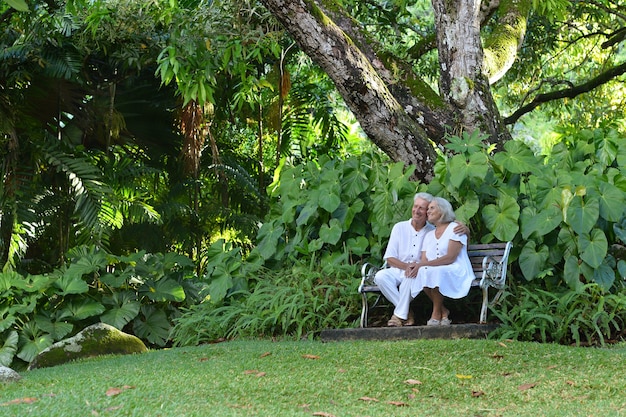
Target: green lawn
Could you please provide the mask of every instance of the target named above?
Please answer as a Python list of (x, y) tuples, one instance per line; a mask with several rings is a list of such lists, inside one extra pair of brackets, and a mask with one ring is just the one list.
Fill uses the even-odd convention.
[(150, 352), (142, 355), (98, 358), (51, 368), (22, 372), (23, 380), (0, 387), (0, 416), (269, 416), (371, 416), (626, 416), (626, 344), (609, 349), (569, 347), (529, 343), (476, 340), (413, 340), (389, 342), (242, 341)]

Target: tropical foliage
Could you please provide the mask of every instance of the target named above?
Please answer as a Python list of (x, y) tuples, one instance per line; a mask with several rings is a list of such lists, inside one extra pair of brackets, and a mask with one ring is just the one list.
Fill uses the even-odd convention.
[(136, 335), (152, 346), (163, 347), (170, 343), (169, 335), (173, 319), (179, 316), (181, 307), (193, 305), (199, 301), (200, 287), (194, 283), (194, 264), (189, 258), (175, 253), (155, 254), (140, 252), (127, 256), (116, 256), (93, 247), (82, 246), (70, 251), (68, 264), (48, 274), (28, 275), (24, 276), (14, 272), (0, 273), (0, 335), (2, 342), (0, 349), (0, 365), (9, 366), (15, 358), (28, 363), (42, 350), (56, 342), (96, 322), (103, 322)]
[[(505, 301), (503, 335), (545, 341), (601, 343), (619, 333), (623, 323), (622, 288), (626, 271), (625, 173), (623, 84), (604, 85), (624, 73), (624, 17), (611, 0), (534, 2), (521, 58), (491, 90), (516, 139), (493, 149), (479, 132), (441, 136), (433, 155), (434, 179), (427, 184), (413, 181), (417, 169), (378, 153), (360, 133), (330, 78), (306, 56), (259, 2), (188, 0), (160, 2), (101, 0), (34, 1), (12, 0), (0, 4), (0, 154), (3, 161), (0, 206), (0, 363), (30, 360), (37, 351), (93, 322), (102, 320), (139, 336), (153, 346), (207, 342), (216, 338), (256, 335), (311, 335), (323, 327), (354, 326), (359, 308), (355, 290), (360, 262), (381, 259), (392, 224), (408, 216), (414, 192), (421, 190), (449, 198), (457, 208), (458, 217), (470, 226), (474, 241), (513, 240), (512, 276), (519, 281)], [(438, 65), (434, 50), (433, 16), (428, 2), (344, 2), (364, 24), (362, 29), (378, 42), (380, 56), (411, 63), (392, 68), (390, 86), (412, 72), (431, 87), (437, 83)], [(527, 321), (516, 300), (533, 310), (548, 305), (545, 324)], [(483, 27), (486, 34), (497, 29), (497, 19)], [(562, 311), (566, 302), (581, 308)]]
[[(448, 198), (456, 208), (458, 218), (470, 226), (474, 240), (483, 242), (512, 240), (514, 244), (512, 275), (533, 283), (530, 288), (546, 288), (548, 293), (565, 294), (583, 304), (590, 300), (581, 296), (592, 287), (594, 297), (606, 297), (617, 304), (609, 313), (610, 321), (598, 328), (589, 324), (596, 320), (587, 310), (580, 320), (589, 320), (588, 326), (579, 323), (576, 332), (569, 322), (558, 321), (556, 314), (551, 319), (561, 332), (557, 341), (603, 340), (599, 333), (609, 337), (619, 331), (626, 314), (620, 303), (626, 269), (624, 234), (626, 186), (618, 135), (616, 131), (582, 131), (571, 143), (556, 146), (552, 157), (537, 156), (522, 142), (509, 142), (503, 151), (491, 155), (478, 134), (450, 138), (449, 154), (441, 154), (436, 166), (438, 180), (426, 185), (410, 181), (411, 170), (405, 170), (402, 165), (385, 163), (378, 154), (364, 155), (340, 161), (321, 158), (319, 164), (310, 163), (286, 169), (270, 188), (272, 213), (259, 231), (257, 242), (248, 262), (242, 260), (238, 251), (224, 251), (217, 257), (219, 265), (211, 272), (210, 299), (211, 306), (199, 307), (184, 314), (177, 325), (176, 340), (180, 343), (196, 340), (199, 333), (216, 337), (241, 334), (249, 324), (232, 320), (224, 327), (217, 327), (217, 314), (241, 308), (243, 298), (254, 298), (257, 285), (262, 295), (267, 285), (279, 282), (297, 287), (303, 282), (288, 283), (281, 278), (308, 258), (311, 271), (316, 271), (315, 265), (334, 276), (343, 265), (356, 265), (366, 260), (380, 261), (392, 224), (408, 215), (414, 192), (423, 190)], [(303, 318), (298, 315), (281, 315), (282, 321), (260, 329), (260, 333), (284, 334)], [(241, 280), (247, 278), (251, 294), (240, 294)], [(354, 298), (342, 300), (350, 304), (354, 319), (359, 308)], [(264, 270), (262, 282), (256, 280), (262, 265), (274, 274)], [(337, 285), (355, 286), (342, 282), (337, 279)], [(520, 338), (528, 335), (518, 332)]]

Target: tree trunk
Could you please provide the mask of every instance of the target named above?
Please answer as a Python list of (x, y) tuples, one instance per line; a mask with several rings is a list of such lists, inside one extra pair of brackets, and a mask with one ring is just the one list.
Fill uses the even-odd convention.
[(460, 128), (471, 132), (478, 130), (490, 136), (488, 142), (494, 144), (500, 144), (511, 138), (503, 123), (490, 91), (488, 79), (483, 73), (483, 53), (480, 35), (480, 0), (468, 0), (457, 2), (445, 0), (432, 0), (435, 13), (435, 21), (437, 37), (437, 44), (440, 67), (440, 92), (446, 102), (456, 109), (461, 116)]
[[(492, 98), (487, 78), (482, 75), (483, 55), (480, 38), (480, 0), (453, 2), (441, 0), (433, 0), (437, 26), (437, 40), (441, 70), (440, 93), (433, 91), (425, 81), (414, 76), (408, 66), (398, 60), (390, 62), (388, 56), (377, 52), (377, 47), (350, 16), (343, 11), (337, 2), (308, 0), (261, 0), (274, 16), (278, 19), (299, 45), (329, 76), (370, 139), (394, 160), (416, 166), (415, 178), (428, 182), (432, 177), (436, 154), (433, 145), (440, 146), (444, 143), (446, 134), (478, 129), (487, 134), (489, 143), (502, 143), (510, 138)], [(401, 77), (389, 70), (391, 65), (402, 66)]]

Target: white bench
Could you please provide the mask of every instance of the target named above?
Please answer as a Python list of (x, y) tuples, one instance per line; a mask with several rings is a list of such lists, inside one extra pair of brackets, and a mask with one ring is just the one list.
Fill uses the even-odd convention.
[[(509, 254), (512, 247), (512, 242), (498, 243), (485, 244), (469, 244), (468, 253), (476, 278), (472, 281), (472, 288), (480, 288), (482, 292), (482, 302), (480, 314), (480, 323), (486, 323), (488, 306), (492, 306), (496, 304), (503, 292), (506, 285), (507, 267)], [(362, 309), (360, 323), (361, 328), (367, 327), (368, 321), (368, 314), (371, 308), (377, 306), (384, 297), (374, 281), (376, 272), (387, 265), (377, 266), (366, 262), (361, 269), (361, 281), (358, 290), (362, 297)], [(496, 294), (489, 301), (489, 290), (490, 286), (497, 290)], [(374, 302), (370, 303), (370, 298), (374, 298)], [(367, 297), (371, 294), (377, 297)]]

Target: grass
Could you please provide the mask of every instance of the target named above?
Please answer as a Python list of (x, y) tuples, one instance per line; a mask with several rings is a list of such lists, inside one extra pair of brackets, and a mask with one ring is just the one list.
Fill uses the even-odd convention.
[(0, 386), (0, 416), (203, 416), (290, 416), (395, 416), (626, 416), (625, 344), (608, 349), (567, 347), (558, 345), (482, 340), (419, 340), (384, 342), (365, 341), (324, 343), (317, 341), (238, 341), (149, 352), (141, 355), (96, 358), (50, 368), (22, 372), (22, 381)]

